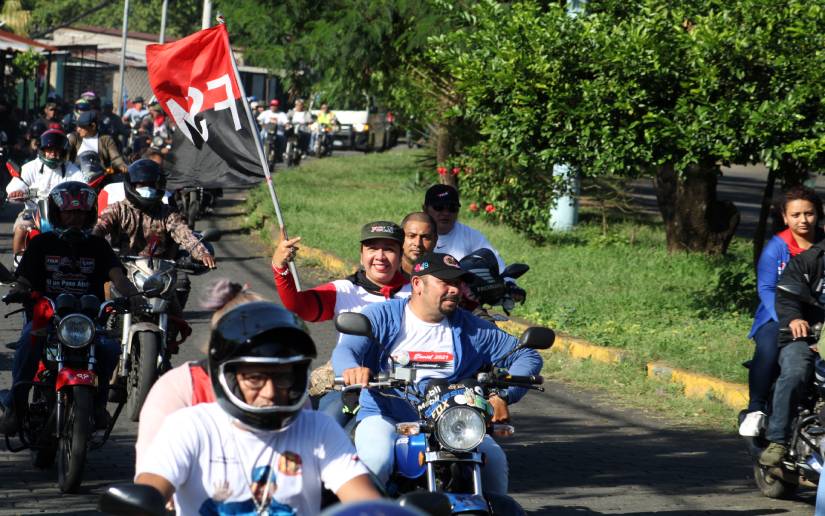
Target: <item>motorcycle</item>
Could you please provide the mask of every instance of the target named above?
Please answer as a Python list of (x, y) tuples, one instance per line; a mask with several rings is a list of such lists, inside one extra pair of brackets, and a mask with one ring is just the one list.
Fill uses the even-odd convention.
[[(817, 355), (815, 362), (813, 378), (799, 399), (791, 425), (792, 433), (788, 446), (789, 452), (780, 465), (773, 467), (764, 466), (759, 463), (759, 457), (769, 444), (764, 434), (764, 428), (760, 430), (760, 435), (753, 437), (743, 437), (752, 460), (755, 483), (763, 495), (770, 498), (784, 498), (790, 496), (801, 486), (816, 488), (823, 468), (822, 448), (825, 443), (825, 361)], [(810, 345), (825, 346), (825, 340), (821, 340), (823, 325), (818, 323), (812, 327), (811, 335), (805, 339)], [(776, 288), (781, 289), (805, 302), (823, 309), (825, 308), (807, 295), (800, 292), (792, 292), (788, 286), (780, 285)], [(748, 411), (744, 410), (739, 413), (738, 423), (740, 426)], [(751, 366), (749, 361), (742, 364), (746, 367)], [(789, 332), (786, 327), (779, 332)], [(768, 407), (773, 402), (769, 398)]]
[[(397, 397), (398, 392), (416, 408), (420, 419), (414, 422), (397, 423), (394, 468), (387, 490), (392, 496), (422, 489), (446, 494), (450, 501), (453, 514), (465, 513), (515, 515), (524, 512), (510, 496), (485, 494), (483, 490), (481, 471), (484, 460), (478, 449), (487, 433), (503, 438), (514, 434), (514, 427), (508, 424), (491, 423), (493, 410), (487, 398), (500, 390), (513, 386), (542, 391), (543, 378), (539, 376), (516, 376), (495, 364), (487, 371), (479, 372), (475, 378), (449, 385), (442, 380), (429, 381), (422, 395), (416, 384), (420, 373), (432, 366), (431, 361), (408, 353), (391, 362), (389, 372), (380, 374), (376, 382), (370, 382), (368, 388), (387, 391), (386, 395)], [(531, 327), (523, 333), (516, 347), (500, 360), (499, 364), (515, 352), (524, 349), (549, 349), (556, 336), (549, 328)], [(348, 312), (336, 315), (335, 326), (338, 332), (372, 338), (371, 322), (362, 314)], [(361, 390), (361, 385), (344, 386), (343, 378), (335, 378), (335, 384), (344, 390)]]
[(175, 191), (175, 202), (180, 212), (184, 214), (188, 225), (194, 232), (197, 219), (201, 219), (206, 215), (214, 211), (214, 207), (218, 197), (222, 196), (222, 189), (210, 189), (198, 186), (182, 188)]
[(319, 158), (330, 156), (332, 155), (333, 147), (333, 136), (336, 128), (330, 124), (317, 124), (315, 129), (316, 133), (312, 151), (315, 156)]
[[(186, 301), (176, 289), (178, 272), (199, 275), (210, 271), (209, 267), (195, 262), (187, 254), (175, 260), (138, 256), (126, 256), (121, 258), (127, 271), (127, 277), (143, 293), (145, 310), (141, 313), (125, 313), (114, 322), (113, 329), (119, 330), (121, 335), (121, 354), (117, 371), (117, 380), (111, 392), (116, 401), (122, 401), (124, 385), (127, 415), (131, 421), (138, 421), (143, 403), (150, 389), (159, 376), (170, 368), (172, 349), (183, 342), (192, 331), (181, 318), (170, 317), (169, 310), (176, 297), (182, 311)], [(206, 230), (198, 241), (217, 241), (221, 237), (218, 230)], [(117, 297), (116, 291), (112, 289), (112, 297)], [(174, 340), (179, 333), (182, 340)]]
[[(31, 293), (17, 290), (2, 297), (5, 303), (25, 303), (23, 310), (36, 304), (47, 313), (53, 313), (48, 323), (46, 340), (37, 373), (31, 382), (24, 382), (32, 387), (23, 406), (17, 405), (20, 424), (16, 434), (21, 442), (19, 446), (13, 446), (10, 439), (14, 434), (5, 436), (7, 449), (12, 452), (31, 449), (33, 466), (46, 469), (57, 460), (58, 485), (61, 491), (71, 493), (77, 492), (82, 481), (87, 452), (100, 447), (107, 441), (123, 405), (118, 406), (102, 438), (93, 438), (94, 397), (98, 382), (95, 353), (100, 337), (107, 334), (106, 328), (107, 320), (122, 307), (118, 304), (109, 300), (102, 303), (95, 295), (78, 296), (62, 293), (54, 300), (44, 296), (34, 300)], [(12, 399), (20, 398), (13, 388)]]
[(300, 126), (296, 126), (292, 124), (286, 124), (285, 128), (286, 144), (283, 157), (287, 167), (298, 166), (302, 158), (302, 154), (299, 143), (299, 136)]
[(274, 169), (275, 164), (282, 161), (283, 157), (280, 147), (278, 136), (278, 124), (274, 123), (263, 124), (263, 145), (266, 153), (267, 161), (272, 169)]

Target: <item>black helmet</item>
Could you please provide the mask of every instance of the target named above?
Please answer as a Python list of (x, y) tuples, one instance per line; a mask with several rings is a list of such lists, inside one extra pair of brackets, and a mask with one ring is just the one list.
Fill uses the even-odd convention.
[(77, 159), (82, 173), (87, 184), (90, 184), (104, 173), (104, 169), (101, 163), (100, 158), (98, 153), (93, 151), (85, 151), (78, 155)]
[(505, 283), (500, 274), (498, 261), (495, 255), (490, 249), (481, 248), (467, 255), (459, 261), (460, 267), (466, 271), (472, 272), (475, 277), (467, 284), (478, 302), (482, 304), (493, 305), (502, 298), (507, 291)]
[[(45, 213), (40, 214), (41, 218), (46, 220), (53, 231), (63, 239), (72, 242), (78, 242), (84, 240), (91, 232), (97, 220), (97, 195), (93, 188), (84, 183), (77, 181), (67, 181), (59, 184), (52, 189), (48, 196)], [(86, 214), (80, 228), (65, 227), (61, 221), (60, 215), (62, 211), (82, 211)]]
[[(134, 205), (143, 210), (152, 210), (157, 208), (160, 204), (165, 193), (165, 180), (160, 165), (149, 159), (140, 159), (131, 164), (128, 168), (128, 173), (124, 179), (124, 189), (126, 198)], [(136, 187), (137, 184), (143, 184), (151, 186)]]
[[(38, 151), (38, 158), (51, 168), (56, 168), (66, 157), (68, 149), (68, 139), (63, 131), (56, 129), (49, 129), (41, 134), (40, 139), (40, 143)], [(56, 149), (59, 153), (59, 158), (47, 158), (43, 152), (47, 149)]]
[[(232, 309), (220, 318), (211, 333), (208, 350), (208, 365), (212, 385), (217, 401), (223, 410), (246, 425), (259, 430), (277, 430), (288, 426), (303, 407), (308, 397), (309, 367), (311, 360), (316, 357), (316, 348), (304, 325), (294, 314), (270, 302), (258, 301), (240, 305)], [(257, 407), (246, 403), (236, 377), (239, 366), (250, 364), (275, 365), (288, 365), (292, 367), (291, 382), (288, 404)]]

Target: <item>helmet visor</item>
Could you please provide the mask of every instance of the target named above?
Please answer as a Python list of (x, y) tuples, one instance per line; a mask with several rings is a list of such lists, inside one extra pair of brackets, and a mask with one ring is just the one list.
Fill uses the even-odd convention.
[(287, 412), (294, 412), (301, 409), (308, 396), (307, 388), (308, 386), (310, 358), (299, 355), (287, 358), (257, 357), (238, 357), (221, 363), (218, 369), (220, 386), (231, 403), (243, 411), (252, 414), (265, 414)]

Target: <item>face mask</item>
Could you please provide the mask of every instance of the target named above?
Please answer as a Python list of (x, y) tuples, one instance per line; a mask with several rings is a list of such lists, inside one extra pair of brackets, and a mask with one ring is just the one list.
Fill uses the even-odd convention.
[(140, 187), (136, 188), (136, 192), (143, 198), (150, 199), (158, 196), (158, 192), (156, 189), (149, 187)]
[(41, 155), (41, 160), (44, 164), (50, 168), (54, 169), (58, 167), (62, 161), (60, 158), (49, 158), (44, 155), (42, 157)]

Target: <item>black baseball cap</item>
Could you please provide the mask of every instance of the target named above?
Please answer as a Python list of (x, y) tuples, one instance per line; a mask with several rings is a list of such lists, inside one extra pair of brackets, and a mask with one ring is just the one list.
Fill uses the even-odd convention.
[(402, 228), (393, 222), (387, 221), (376, 221), (363, 225), (361, 232), (361, 237), (360, 242), (363, 243), (370, 240), (381, 239), (387, 239), (395, 241), (402, 245), (404, 242), (404, 234)]
[(443, 280), (451, 280), (460, 278), (465, 281), (471, 281), (475, 276), (470, 272), (466, 271), (460, 267), (459, 262), (451, 255), (443, 253), (438, 253), (430, 252), (420, 256), (413, 264), (410, 277), (430, 275)]
[(97, 117), (95, 111), (84, 111), (79, 114), (77, 118), (76, 125), (84, 127), (89, 126), (93, 123), (97, 123)]
[(460, 206), (458, 191), (454, 187), (443, 184), (437, 184), (432, 186), (426, 191), (424, 203), (426, 206), (441, 205), (453, 205)]
[(135, 103), (144, 103), (144, 100), (142, 96), (138, 96), (134, 98), (132, 102)]

